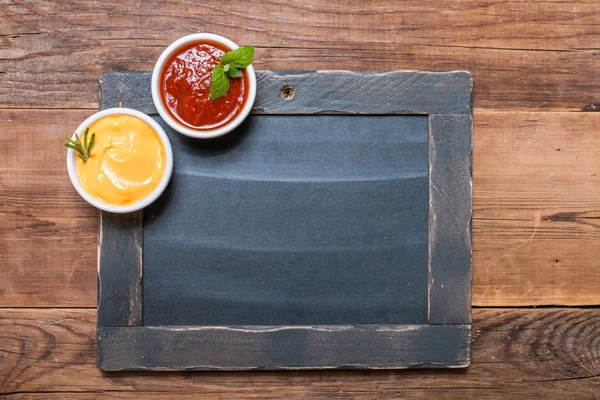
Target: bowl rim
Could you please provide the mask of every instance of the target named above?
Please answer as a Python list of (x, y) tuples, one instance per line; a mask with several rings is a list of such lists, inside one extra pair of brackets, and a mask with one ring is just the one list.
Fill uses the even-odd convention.
[(152, 98), (156, 109), (163, 120), (172, 128), (180, 133), (193, 138), (213, 138), (218, 137), (230, 132), (237, 127), (244, 121), (251, 111), (255, 100), (257, 89), (256, 75), (253, 66), (249, 65), (245, 70), (249, 79), (249, 92), (245, 103), (242, 109), (236, 117), (222, 125), (215, 128), (207, 129), (203, 130), (190, 128), (175, 119), (171, 115), (166, 109), (162, 101), (159, 88), (159, 83), (163, 67), (169, 57), (177, 50), (184, 45), (192, 42), (203, 41), (213, 41), (221, 44), (233, 50), (238, 48), (239, 46), (229, 39), (220, 35), (209, 33), (194, 33), (180, 38), (169, 45), (162, 53), (159, 57), (154, 67), (152, 74), (151, 85)]
[(125, 213), (139, 211), (153, 202), (164, 192), (171, 178), (173, 167), (173, 153), (170, 141), (164, 130), (157, 122), (147, 115), (137, 110), (121, 107), (106, 109), (95, 113), (82, 122), (73, 134), (72, 138), (75, 139), (75, 134), (80, 134), (93, 123), (104, 117), (114, 115), (127, 115), (135, 117), (147, 123), (154, 129), (161, 141), (165, 151), (165, 169), (162, 177), (155, 189), (146, 196), (131, 204), (123, 205), (112, 205), (94, 197), (82, 186), (79, 180), (75, 161), (76, 153), (73, 149), (68, 148), (67, 153), (67, 166), (68, 174), (72, 184), (81, 197), (96, 208), (113, 213)]

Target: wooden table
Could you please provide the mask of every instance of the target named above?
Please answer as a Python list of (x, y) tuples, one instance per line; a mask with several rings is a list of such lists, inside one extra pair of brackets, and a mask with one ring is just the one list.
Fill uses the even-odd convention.
[[(442, 1), (428, 0), (330, 1), (306, 0), (174, 2), (123, 2), (119, 0), (56, 2), (0, 0), (0, 393), (11, 399), (167, 398), (172, 399), (213, 398), (361, 398), (481, 397), (486, 398), (600, 398), (600, 193), (600, 112), (600, 29), (600, 1)], [(161, 51), (176, 38), (195, 31), (217, 32), (240, 43), (257, 45), (255, 68), (262, 69), (372, 69), (471, 70), (475, 84), (474, 107), (473, 332), (473, 363), (467, 370), (214, 373), (103, 373), (96, 366), (95, 338), (97, 213), (75, 193), (67, 176), (62, 135), (71, 134), (80, 122), (98, 108), (98, 77), (105, 70), (150, 70)]]

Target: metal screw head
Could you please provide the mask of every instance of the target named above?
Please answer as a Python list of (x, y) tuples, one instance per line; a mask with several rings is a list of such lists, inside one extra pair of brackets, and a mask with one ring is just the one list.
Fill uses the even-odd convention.
[(296, 93), (294, 87), (290, 85), (284, 85), (280, 90), (280, 96), (283, 100), (288, 101), (294, 99)]

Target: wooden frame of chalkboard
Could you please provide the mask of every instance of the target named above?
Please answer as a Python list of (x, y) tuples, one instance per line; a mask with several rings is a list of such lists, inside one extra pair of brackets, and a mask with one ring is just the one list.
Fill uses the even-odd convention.
[[(115, 214), (99, 212), (98, 363), (103, 370), (209, 370), (298, 369), (466, 367), (470, 364), (471, 318), (471, 230), (472, 82), (470, 73), (461, 71), (439, 72), (395, 71), (379, 72), (359, 71), (306, 71), (286, 72), (258, 71), (258, 92), (253, 114), (400, 114), (428, 116), (429, 138), (429, 184), (428, 295), (428, 323), (389, 325), (247, 326), (144, 326), (142, 315), (143, 233), (143, 213)], [(130, 72), (106, 72), (100, 80), (102, 108), (115, 107), (119, 102), (150, 114), (156, 114), (150, 94), (150, 73)]]

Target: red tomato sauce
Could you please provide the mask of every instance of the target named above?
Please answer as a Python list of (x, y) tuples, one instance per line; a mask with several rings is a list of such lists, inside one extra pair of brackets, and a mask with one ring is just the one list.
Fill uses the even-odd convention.
[(161, 74), (161, 96), (166, 107), (173, 118), (192, 128), (201, 130), (215, 128), (233, 119), (243, 108), (249, 90), (246, 70), (241, 70), (243, 77), (230, 79), (230, 89), (225, 95), (215, 100), (210, 99), (211, 74), (214, 67), (223, 55), (231, 49), (215, 42), (204, 41), (190, 44), (182, 47), (167, 60)]

